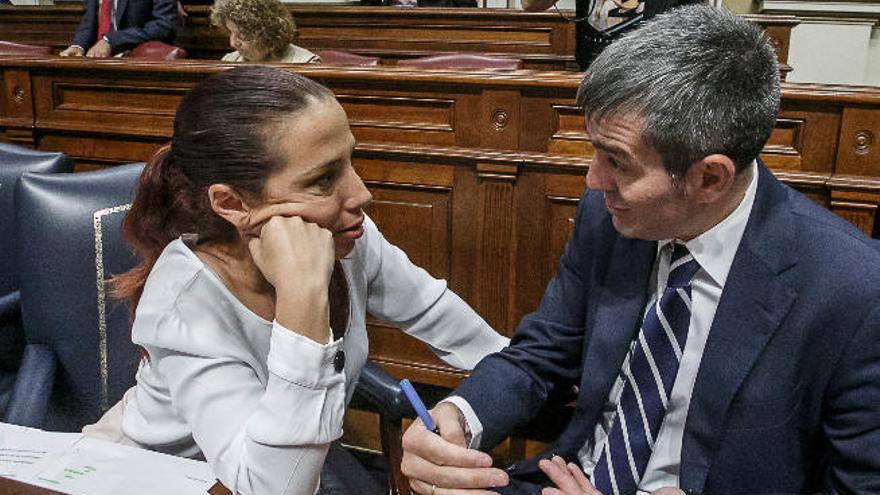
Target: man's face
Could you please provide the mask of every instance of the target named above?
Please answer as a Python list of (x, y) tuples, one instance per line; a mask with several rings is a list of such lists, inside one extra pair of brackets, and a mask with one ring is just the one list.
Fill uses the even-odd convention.
[(682, 191), (675, 187), (672, 178), (663, 165), (661, 157), (655, 149), (647, 144), (643, 136), (643, 118), (622, 112), (605, 115), (600, 122), (593, 119), (586, 122), (587, 133), (596, 151), (586, 178), (588, 188), (604, 192), (606, 206), (619, 233), (626, 237), (650, 240), (658, 240), (680, 237), (691, 231), (696, 205), (687, 199)]

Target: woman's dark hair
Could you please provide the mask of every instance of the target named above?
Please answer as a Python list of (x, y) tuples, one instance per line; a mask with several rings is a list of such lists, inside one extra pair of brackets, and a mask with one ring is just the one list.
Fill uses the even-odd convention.
[(285, 164), (274, 146), (280, 124), (287, 118), (301, 112), (316, 101), (335, 98), (329, 89), (296, 73), (265, 67), (241, 67), (210, 76), (199, 83), (182, 99), (175, 116), (173, 137), (170, 145), (159, 150), (146, 165), (139, 181), (132, 206), (123, 223), (123, 235), (142, 261), (133, 269), (113, 279), (113, 288), (115, 296), (128, 300), (133, 312), (139, 301), (147, 276), (166, 245), (183, 234), (196, 234), (199, 242), (225, 243), (234, 241), (239, 234), (232, 225), (214, 213), (210, 206), (207, 191), (211, 184), (225, 183), (246, 198), (260, 198), (268, 175)]

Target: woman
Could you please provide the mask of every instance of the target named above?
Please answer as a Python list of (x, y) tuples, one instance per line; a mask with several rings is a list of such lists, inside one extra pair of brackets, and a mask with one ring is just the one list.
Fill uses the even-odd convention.
[(159, 152), (146, 166), (124, 226), (126, 237), (144, 262), (116, 280), (116, 290), (136, 307), (132, 338), (148, 354), (137, 372), (137, 384), (98, 424), (103, 431), (115, 421), (124, 441), (178, 456), (204, 457), (225, 486), (241, 494), (314, 494), (329, 443), (341, 435), (343, 415), (368, 352), (365, 318), (367, 312), (397, 325), (428, 344), (447, 364), (470, 369), (485, 355), (508, 344), (442, 282), (411, 263), (402, 251), (388, 243), (363, 211), (372, 198), (350, 163), (355, 142), (344, 111), (327, 88), (296, 74), (268, 67), (243, 67), (206, 78), (183, 99), (177, 111), (171, 146)]
[(230, 61), (300, 63), (321, 63), (320, 57), (309, 51), (293, 44), (296, 34), (296, 27), (290, 12), (277, 0), (217, 0), (212, 7), (211, 20), (213, 25), (226, 29), (229, 34), (229, 43), (236, 51), (226, 54), (221, 61)]

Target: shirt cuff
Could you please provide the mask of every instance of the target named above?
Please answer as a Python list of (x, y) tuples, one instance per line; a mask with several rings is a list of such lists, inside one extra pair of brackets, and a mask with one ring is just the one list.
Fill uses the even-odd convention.
[(332, 341), (326, 344), (321, 344), (288, 329), (274, 320), (270, 340), (270, 349), (267, 361), (268, 370), (272, 373), (289, 382), (309, 388), (328, 388), (344, 380), (344, 373), (335, 369), (334, 362), (337, 352), (341, 350), (343, 339)]
[(465, 423), (466, 435), (470, 434), (470, 440), (467, 447), (471, 449), (476, 449), (480, 447), (481, 437), (483, 431), (482, 424), (470, 405), (465, 399), (459, 396), (451, 396), (440, 401), (440, 403), (447, 402), (458, 408), (465, 418)]

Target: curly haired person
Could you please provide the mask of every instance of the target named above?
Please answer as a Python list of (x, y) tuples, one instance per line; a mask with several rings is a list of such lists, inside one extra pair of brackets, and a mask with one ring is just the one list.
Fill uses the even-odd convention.
[(240, 62), (321, 63), (320, 57), (306, 49), (293, 44), (296, 34), (296, 25), (290, 12), (277, 0), (219, 0), (214, 3), (211, 13), (211, 23), (228, 31), (230, 46), (236, 50), (225, 55), (223, 61)]

